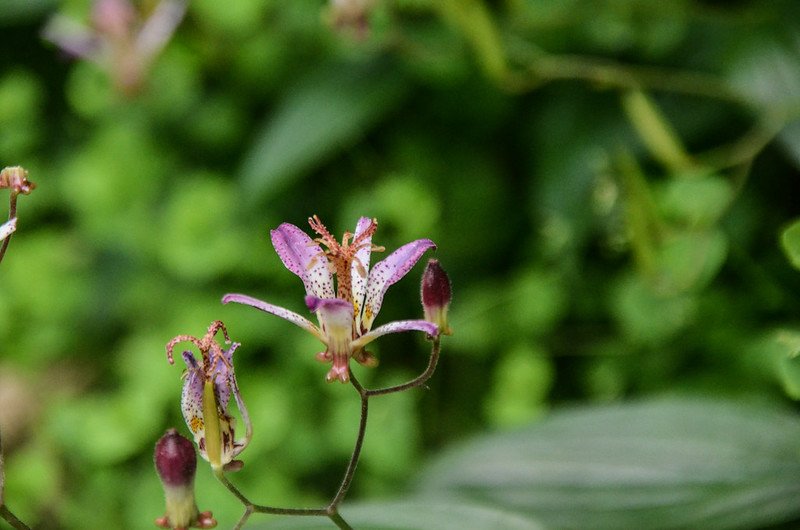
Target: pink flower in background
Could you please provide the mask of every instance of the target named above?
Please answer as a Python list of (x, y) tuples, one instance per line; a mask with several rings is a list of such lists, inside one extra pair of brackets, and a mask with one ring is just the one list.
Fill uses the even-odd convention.
[[(407, 320), (392, 322), (372, 329), (372, 325), (381, 307), (386, 289), (404, 277), (428, 249), (436, 247), (430, 239), (420, 239), (402, 246), (370, 269), (371, 252), (385, 250), (372, 244), (372, 237), (377, 228), (377, 220), (360, 217), (354, 233), (345, 233), (340, 244), (328, 231), (316, 216), (309, 219), (310, 226), (319, 237), (314, 240), (294, 224), (284, 223), (270, 233), (272, 242), (285, 267), (303, 280), (306, 292), (305, 302), (307, 307), (316, 314), (319, 326), (293, 311), (241, 294), (228, 294), (223, 297), (223, 303), (235, 302), (248, 305), (290, 321), (311, 333), (322, 341), (327, 348), (316, 356), (320, 361), (333, 363), (327, 375), (327, 381), (339, 380), (344, 383), (349, 381), (349, 361), (351, 357), (361, 364), (368, 366), (377, 365), (377, 359), (364, 349), (368, 343), (385, 334), (408, 331), (421, 331), (433, 336), (439, 333), (437, 325), (424, 320)], [(334, 291), (334, 273), (336, 277), (336, 291)]]
[(146, 16), (136, 10), (130, 0), (95, 0), (91, 15), (91, 27), (87, 27), (63, 15), (55, 15), (42, 30), (44, 38), (54, 43), (69, 55), (96, 62), (108, 70), (116, 86), (123, 94), (130, 95), (137, 93), (143, 85), (147, 72), (158, 55), (169, 41), (185, 13), (187, 5), (186, 0), (162, 0)]

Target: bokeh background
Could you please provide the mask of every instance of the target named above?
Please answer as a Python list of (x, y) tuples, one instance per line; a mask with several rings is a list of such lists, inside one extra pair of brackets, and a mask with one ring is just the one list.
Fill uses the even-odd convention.
[[(800, 396), (800, 326), (800, 228), (792, 224), (800, 212), (800, 5), (793, 1), (607, 0), (382, 0), (327, 3), (319, 0), (192, 0), (176, 32), (135, 80), (120, 81), (124, 67), (113, 37), (91, 19), (91, 0), (0, 0), (0, 165), (24, 165), (39, 188), (19, 201), (19, 229), (0, 268), (0, 422), (6, 459), (6, 500), (20, 518), (39, 528), (148, 528), (163, 511), (162, 493), (151, 462), (154, 442), (171, 425), (186, 433), (179, 410), (181, 367), (167, 365), (163, 345), (176, 334), (201, 335), (212, 320), (222, 319), (242, 347), (236, 353), (239, 382), (256, 429), (243, 469), (231, 478), (258, 503), (289, 506), (321, 506), (335, 491), (351, 449), (358, 420), (358, 398), (350, 387), (324, 383), (325, 367), (313, 360), (320, 344), (297, 327), (249, 308), (220, 305), (224, 292), (243, 292), (303, 312), (302, 282), (284, 269), (269, 242), (268, 230), (287, 220), (304, 228), (308, 215), (318, 214), (335, 234), (353, 229), (360, 215), (379, 218), (376, 242), (390, 250), (415, 238), (430, 237), (453, 281), (452, 336), (445, 339), (441, 363), (428, 388), (373, 400), (363, 457), (348, 502), (392, 501), (412, 494), (420, 483), (462, 494), (481, 506), (503, 506), (545, 526), (566, 527), (757, 527), (788, 525), (800, 518), (796, 482), (800, 447), (794, 398)], [(486, 462), (504, 450), (501, 441), (517, 435), (519, 454), (534, 454), (547, 436), (553, 482), (542, 485), (539, 467), (502, 496), (503, 473), (483, 470), (491, 496), (462, 476), (443, 486), (423, 476), (439, 478), (476, 460), (440, 460), (478, 435)], [(634, 425), (647, 425), (625, 439), (658, 449), (673, 466), (684, 452), (698, 458), (649, 488), (631, 521), (630, 492), (648, 473), (618, 474), (621, 446), (600, 443)], [(382, 365), (357, 373), (370, 386), (403, 381), (425, 368), (428, 345), (411, 334), (384, 338), (375, 348)], [(200, 463), (197, 480), (199, 505), (214, 512), (223, 528), (232, 527), (242, 509)], [(379, 322), (420, 317), (418, 266), (388, 292)], [(67, 53), (52, 38), (53, 16), (66, 28), (91, 30), (106, 52), (94, 61)], [(697, 483), (697, 464), (719, 462), (715, 477), (737, 491)], [(559, 467), (559, 448), (577, 441), (585, 464)], [(143, 0), (133, 3), (143, 20), (152, 15), (158, 2)], [(570, 503), (576, 487), (590, 492), (580, 510)], [(675, 512), (652, 512), (650, 506), (677, 506)], [(716, 498), (727, 508), (702, 511)], [(253, 526), (280, 521), (253, 516)], [(772, 495), (756, 495), (767, 481)], [(702, 445), (709, 458), (691, 452)]]

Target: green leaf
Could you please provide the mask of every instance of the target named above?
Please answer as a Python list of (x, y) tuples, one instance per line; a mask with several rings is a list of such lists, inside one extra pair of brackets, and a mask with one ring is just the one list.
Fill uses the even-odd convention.
[[(438, 530), (462, 530), (466, 528), (505, 530), (535, 530), (545, 528), (532, 519), (507, 510), (450, 500), (409, 500), (396, 502), (368, 503), (351, 505), (345, 504), (340, 511), (341, 516), (354, 528), (366, 530), (425, 530), (434, 528)], [(269, 524), (253, 525), (253, 528), (278, 529), (330, 530), (334, 526), (327, 518), (317, 517), (312, 518), (286, 517)]]
[(259, 201), (267, 198), (290, 180), (309, 170), (335, 151), (352, 143), (397, 104), (408, 87), (399, 72), (384, 64), (373, 62), (365, 64), (325, 64), (299, 81), (275, 111), (256, 138), (254, 145), (246, 156), (241, 171), (241, 178), (248, 195)]
[(783, 330), (778, 333), (776, 340), (777, 345), (780, 349), (778, 360), (778, 374), (781, 382), (787, 395), (793, 399), (800, 400), (800, 332), (793, 330)]
[(795, 268), (800, 269), (800, 218), (784, 229), (781, 235), (781, 245), (787, 257)]
[(669, 235), (661, 244), (657, 254), (658, 264), (658, 283), (669, 291), (682, 292), (700, 289), (713, 279), (726, 260), (728, 251), (728, 243), (727, 238), (722, 230), (711, 230), (700, 232), (680, 232)]
[(419, 485), (421, 494), (433, 496), (447, 494), (532, 515), (545, 524), (560, 528), (626, 529), (653, 528), (761, 528), (800, 517), (798, 473), (800, 469), (800, 420), (793, 414), (754, 402), (704, 400), (672, 397), (644, 402), (564, 410), (540, 423), (512, 433), (484, 436), (444, 454), (424, 471)]
[(724, 179), (715, 175), (705, 175), (686, 172), (678, 174), (664, 182), (654, 188), (654, 196), (663, 217), (667, 220), (691, 229), (705, 229), (714, 225), (723, 215), (733, 199), (733, 190), (730, 184)]

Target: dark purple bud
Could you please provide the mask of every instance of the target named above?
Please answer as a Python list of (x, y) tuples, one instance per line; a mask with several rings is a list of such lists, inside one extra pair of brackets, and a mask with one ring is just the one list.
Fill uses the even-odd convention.
[(167, 486), (177, 487), (190, 485), (194, 479), (197, 461), (194, 446), (190, 441), (179, 434), (175, 428), (168, 430), (156, 444), (154, 458), (157, 471), (163, 483)]
[(422, 276), (421, 293), (422, 303), (426, 320), (437, 325), (441, 334), (452, 334), (452, 330), (448, 327), (447, 316), (452, 296), (451, 291), (451, 284), (448, 275), (440, 265), (437, 259), (430, 259), (427, 264)]
[(154, 455), (155, 466), (164, 488), (166, 504), (166, 512), (163, 517), (157, 518), (155, 522), (157, 526), (174, 530), (192, 527), (201, 528), (213, 528), (217, 524), (210, 511), (199, 513), (194, 496), (194, 480), (197, 460), (195, 450), (192, 442), (180, 435), (175, 428), (170, 428), (156, 443)]

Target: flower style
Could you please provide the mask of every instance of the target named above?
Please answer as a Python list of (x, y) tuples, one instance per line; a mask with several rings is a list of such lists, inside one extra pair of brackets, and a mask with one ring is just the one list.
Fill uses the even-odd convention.
[[(203, 356), (201, 365), (190, 351), (184, 351), (182, 356), (187, 366), (182, 394), (181, 407), (184, 418), (193, 435), (201, 456), (210, 463), (215, 471), (221, 470), (234, 471), (240, 469), (244, 463), (233, 459), (246, 448), (252, 436), (252, 428), (246, 408), (240, 394), (234, 371), (232, 359), (233, 353), (241, 344), (233, 342), (228, 349), (223, 351), (215, 339), (216, 333), (221, 329), (227, 343), (231, 343), (227, 331), (223, 323), (215, 320), (210, 326), (205, 336), (200, 339), (187, 335), (180, 335), (170, 340), (166, 346), (168, 361), (174, 364), (173, 351), (175, 346), (182, 342), (190, 342), (196, 346)], [(235, 440), (234, 419), (227, 411), (232, 393), (246, 427), (246, 433), (243, 439)]]
[[(429, 239), (416, 240), (401, 247), (369, 269), (371, 253), (385, 250), (372, 244), (372, 237), (377, 229), (377, 220), (364, 217), (360, 218), (354, 233), (345, 232), (341, 244), (329, 232), (316, 215), (309, 219), (310, 226), (319, 237), (314, 240), (294, 224), (284, 223), (271, 232), (272, 243), (285, 266), (303, 281), (306, 292), (305, 302), (308, 308), (317, 315), (319, 326), (293, 311), (241, 294), (227, 294), (222, 298), (223, 303), (235, 302), (248, 305), (285, 319), (313, 334), (325, 344), (326, 350), (316, 355), (319, 360), (333, 363), (326, 380), (345, 383), (349, 381), (349, 361), (351, 357), (362, 365), (375, 366), (378, 360), (364, 349), (367, 344), (385, 334), (408, 331), (421, 331), (435, 337), (439, 331), (435, 324), (422, 320), (408, 320), (392, 322), (372, 330), (372, 325), (381, 307), (385, 291), (404, 276), (428, 249), (435, 248), (435, 244)], [(336, 275), (336, 292), (334, 292), (333, 274)], [(324, 252), (320, 245), (327, 247)]]

